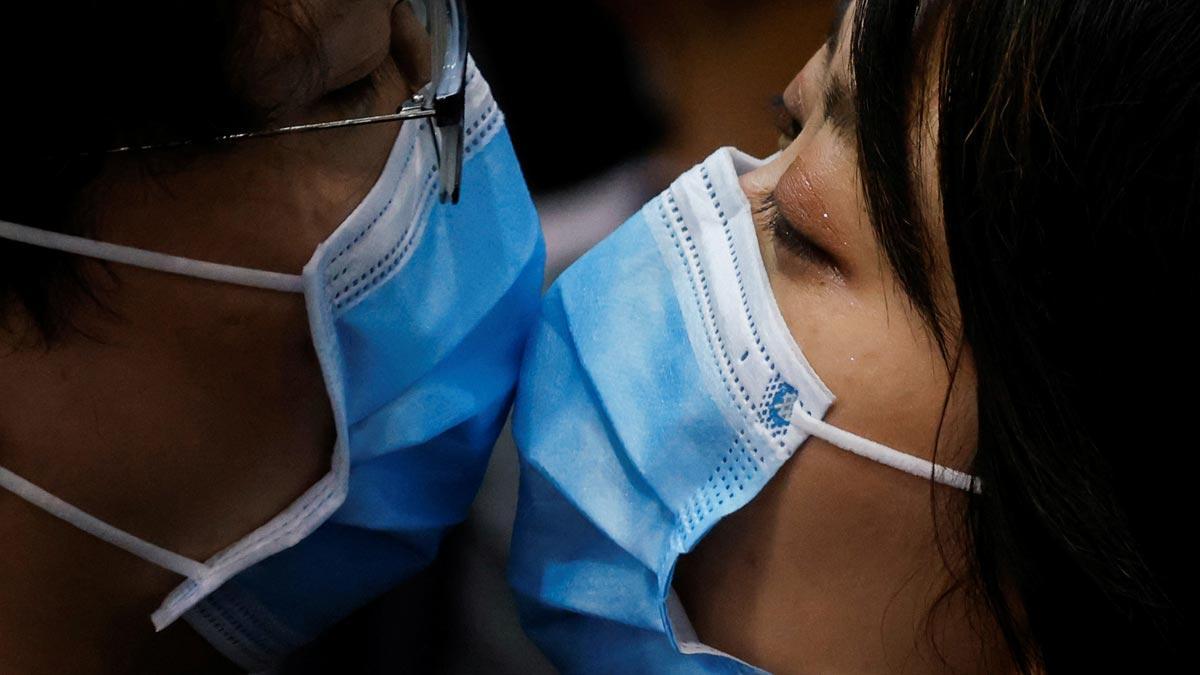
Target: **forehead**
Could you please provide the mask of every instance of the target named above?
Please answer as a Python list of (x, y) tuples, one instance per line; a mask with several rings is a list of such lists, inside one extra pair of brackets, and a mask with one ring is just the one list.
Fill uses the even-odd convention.
[(246, 37), (269, 42), (288, 43), (298, 49), (306, 49), (305, 44), (327, 35), (375, 34), (390, 23), (391, 8), (396, 3), (391, 0), (262, 0), (251, 4), (249, 15), (243, 23), (252, 33)]
[(392, 0), (259, 0), (243, 6), (231, 56), (231, 66), (236, 86), (251, 102), (269, 109), (291, 102), (308, 100), (321, 93), (330, 82), (339, 82), (341, 74), (355, 71), (390, 51)]
[(255, 5), (267, 15), (272, 15), (288, 21), (302, 21), (316, 26), (338, 21), (347, 16), (360, 15), (365, 12), (387, 11), (396, 3), (391, 0), (259, 0)]

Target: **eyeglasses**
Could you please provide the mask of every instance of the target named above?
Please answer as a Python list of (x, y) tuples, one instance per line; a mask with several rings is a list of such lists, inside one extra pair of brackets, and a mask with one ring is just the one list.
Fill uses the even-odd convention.
[[(467, 21), (465, 0), (411, 0), (424, 3), (431, 46), (431, 79), (419, 92), (401, 104), (396, 112), (388, 114), (233, 133), (210, 138), (209, 142), (222, 143), (289, 134), (347, 128), (412, 119), (432, 118), (430, 128), (438, 158), (441, 189), (440, 200), (457, 204), (459, 200), (464, 150), (464, 124), (467, 57)], [(144, 145), (133, 145), (107, 149), (104, 154), (128, 153), (189, 146), (198, 143), (193, 139)]]

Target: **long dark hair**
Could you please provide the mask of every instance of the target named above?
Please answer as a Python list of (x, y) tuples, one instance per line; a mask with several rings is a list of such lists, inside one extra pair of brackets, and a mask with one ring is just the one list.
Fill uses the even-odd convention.
[(1191, 390), (1198, 341), (1189, 319), (1198, 288), (1195, 237), (1200, 211), (1200, 3), (1171, 0), (939, 0), (860, 0), (853, 33), (852, 68), (858, 98), (860, 166), (865, 193), (879, 240), (909, 297), (944, 346), (948, 323), (938, 309), (929, 231), (934, 218), (917, 207), (911, 137), (915, 105), (928, 90), (939, 104), (937, 150), (942, 212), (965, 342), (978, 378), (979, 443), (973, 469), (986, 487), (965, 509), (969, 559), (957, 589), (975, 592), (989, 610), (1022, 672), (1160, 672), (1180, 656), (1186, 617), (1195, 614), (1182, 600), (1182, 536), (1194, 528), (1183, 506), (1189, 485)]

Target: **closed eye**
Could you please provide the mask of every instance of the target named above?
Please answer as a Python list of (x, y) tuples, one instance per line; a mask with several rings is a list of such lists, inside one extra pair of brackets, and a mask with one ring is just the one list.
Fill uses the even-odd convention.
[(369, 100), (377, 91), (379, 68), (363, 77), (337, 89), (327, 93), (324, 98), (335, 105), (349, 105), (360, 104), (365, 100)]
[(841, 271), (836, 259), (806, 235), (790, 221), (780, 208), (773, 193), (764, 199), (758, 210), (760, 222), (772, 240), (780, 244), (789, 254), (832, 271), (841, 276)]

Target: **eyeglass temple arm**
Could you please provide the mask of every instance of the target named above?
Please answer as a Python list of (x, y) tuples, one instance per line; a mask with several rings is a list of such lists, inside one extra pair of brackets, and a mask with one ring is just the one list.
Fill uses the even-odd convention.
[(455, 94), (439, 98), (435, 107), (434, 123), (439, 129), (442, 141), (439, 152), (439, 165), (440, 181), (443, 187), (441, 198), (443, 202), (448, 200), (455, 205), (459, 202), (464, 150), (463, 122), (465, 110), (465, 94), (461, 90)]
[[(437, 111), (424, 105), (423, 99), (415, 98), (404, 104), (394, 113), (342, 120), (294, 125), (263, 130), (232, 133), (206, 139), (202, 142), (211, 143), (223, 143), (248, 139), (265, 138), (295, 133), (302, 133), (363, 126), (411, 119), (435, 117)], [(195, 139), (183, 140), (152, 144), (124, 146), (105, 150), (103, 154), (116, 154), (192, 146), (201, 142)]]
[(468, 39), (467, 12), (464, 0), (436, 0), (440, 9), (433, 19), (432, 31), (440, 45), (435, 51), (434, 62), (438, 70), (430, 89), (434, 97), (434, 124), (440, 132), (441, 144), (437, 142), (441, 190), (440, 199), (444, 203), (448, 200), (455, 204), (459, 202), (464, 152), (465, 82), (467, 63)]

